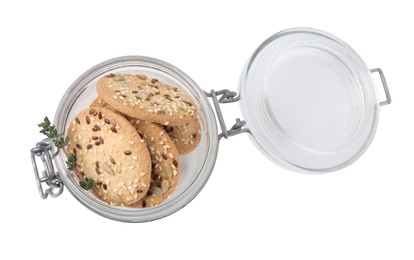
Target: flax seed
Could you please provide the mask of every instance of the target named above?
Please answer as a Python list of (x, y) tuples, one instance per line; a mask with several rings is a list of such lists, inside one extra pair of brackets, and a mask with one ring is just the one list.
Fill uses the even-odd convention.
[(110, 162), (115, 165), (116, 164), (114, 159), (111, 157), (109, 157)]

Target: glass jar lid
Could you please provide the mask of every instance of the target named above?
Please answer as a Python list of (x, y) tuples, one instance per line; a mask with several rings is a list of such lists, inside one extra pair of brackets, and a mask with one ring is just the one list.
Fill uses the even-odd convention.
[(254, 53), (247, 63), (241, 76), (240, 85), (241, 100), (240, 104), (243, 115), (252, 134), (252, 140), (262, 153), (274, 162), (295, 171), (308, 172), (326, 172), (340, 169), (354, 162), (369, 146), (375, 134), (379, 116), (379, 103), (376, 89), (369, 69), (356, 52), (342, 40), (328, 33), (319, 30), (304, 28), (296, 28), (277, 33), (265, 41)]

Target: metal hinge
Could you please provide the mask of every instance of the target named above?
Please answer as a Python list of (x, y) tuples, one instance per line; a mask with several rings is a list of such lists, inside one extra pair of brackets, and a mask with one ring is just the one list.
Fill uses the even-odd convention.
[[(51, 152), (52, 150), (53, 141), (47, 138), (36, 144), (36, 147), (31, 150), (31, 154), (32, 164), (39, 192), (41, 198), (46, 199), (49, 195), (52, 197), (58, 197), (63, 191), (64, 186), (63, 183), (56, 172), (54, 170)], [(40, 157), (42, 161), (45, 169), (41, 172), (42, 176), (40, 176), (36, 161), (36, 157)], [(45, 183), (50, 187), (45, 189), (44, 189), (41, 183)]]
[[(226, 140), (229, 136), (233, 136), (242, 133), (251, 133), (249, 129), (244, 127), (246, 124), (245, 120), (236, 119), (236, 123), (233, 125), (231, 129), (227, 130), (224, 120), (222, 112), (220, 108), (220, 103), (229, 103), (236, 102), (240, 100), (240, 95), (237, 95), (237, 93), (226, 89), (217, 91), (213, 90), (209, 92), (205, 92), (205, 96), (212, 98), (213, 103), (218, 119), (222, 132), (218, 135), (219, 141), (223, 136)], [(219, 99), (216, 97), (221, 96)]]

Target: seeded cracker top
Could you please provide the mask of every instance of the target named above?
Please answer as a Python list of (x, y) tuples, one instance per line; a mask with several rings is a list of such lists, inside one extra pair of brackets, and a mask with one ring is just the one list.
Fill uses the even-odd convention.
[(151, 170), (151, 162), (149, 153), (144, 142), (140, 137), (135, 127), (123, 117), (107, 109), (98, 107), (93, 107), (80, 112), (73, 120), (68, 130), (69, 146), (67, 149), (69, 155), (76, 152), (77, 162), (75, 171), (81, 179), (94, 180), (95, 186), (93, 190), (98, 196), (111, 205), (127, 205), (137, 202), (145, 196), (149, 187)]
[(182, 125), (197, 118), (197, 110), (192, 100), (185, 94), (177, 89), (170, 86), (155, 79), (150, 79), (143, 75), (119, 74), (110, 74), (100, 79), (97, 84), (97, 89), (99, 96), (113, 108), (127, 115), (141, 120), (145, 120), (165, 125)]

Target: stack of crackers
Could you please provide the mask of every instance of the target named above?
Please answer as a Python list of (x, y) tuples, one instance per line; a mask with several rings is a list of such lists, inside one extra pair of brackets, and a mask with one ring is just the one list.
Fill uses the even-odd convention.
[(139, 74), (109, 74), (98, 81), (97, 86), (98, 98), (85, 110), (76, 115), (68, 129), (69, 145), (67, 150), (68, 156), (76, 154), (76, 167), (74, 171), (80, 180), (93, 181), (92, 192), (102, 200), (113, 206), (146, 207), (159, 205), (170, 196), (178, 185), (180, 173), (180, 160), (179, 155), (189, 153), (197, 147), (201, 139), (201, 129), (195, 104), (185, 93), (154, 78)]

